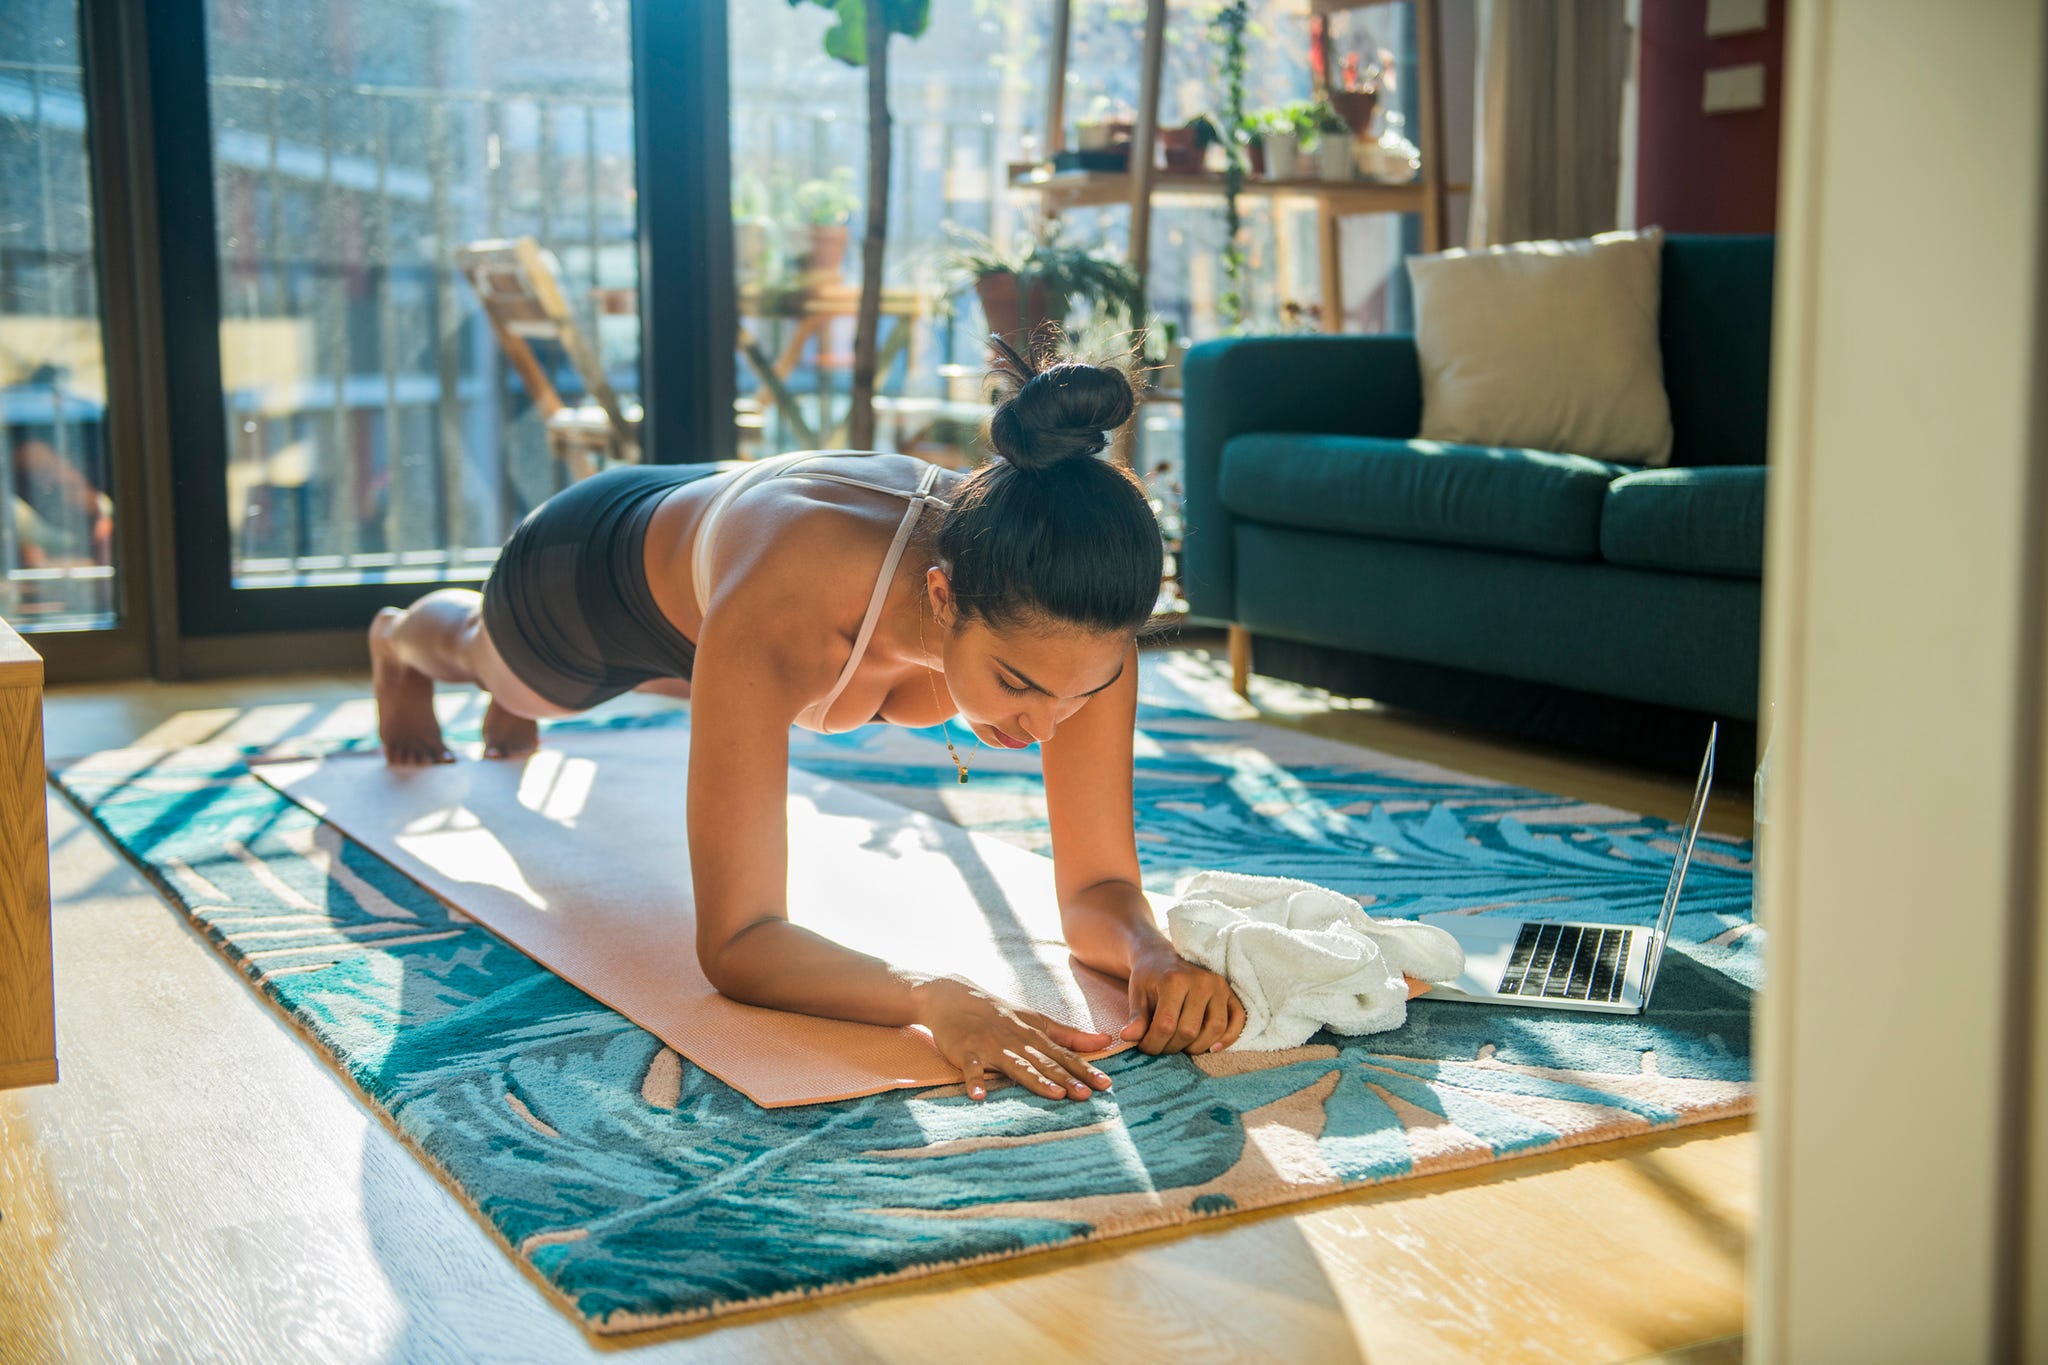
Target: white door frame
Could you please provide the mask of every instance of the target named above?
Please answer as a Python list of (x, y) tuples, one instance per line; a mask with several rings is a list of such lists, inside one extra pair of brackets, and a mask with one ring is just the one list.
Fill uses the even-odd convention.
[(1764, 692), (1776, 705), (1769, 829), (1760, 858), (1769, 975), (1758, 1018), (1764, 1212), (1752, 1263), (1751, 1359), (1764, 1362), (2048, 1359), (2048, 1155), (2048, 1016), (2039, 924), (2047, 878), (2042, 792), (2048, 766), (2041, 655), (2048, 611), (2043, 571), (2044, 430), (2043, 109), (2048, 32), (2039, 0), (1795, 0), (1790, 8), (1775, 325)]

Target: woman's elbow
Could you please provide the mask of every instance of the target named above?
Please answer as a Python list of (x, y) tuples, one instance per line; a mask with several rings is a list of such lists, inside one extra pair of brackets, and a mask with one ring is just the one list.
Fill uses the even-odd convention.
[(742, 1003), (755, 1003), (760, 975), (755, 959), (753, 931), (772, 919), (762, 919), (749, 924), (718, 942), (699, 941), (697, 951), (700, 968), (708, 983), (719, 993)]
[(747, 1003), (746, 974), (724, 951), (725, 944), (708, 950), (700, 947), (698, 954), (699, 965), (705, 978), (714, 990), (723, 995), (743, 1003)]

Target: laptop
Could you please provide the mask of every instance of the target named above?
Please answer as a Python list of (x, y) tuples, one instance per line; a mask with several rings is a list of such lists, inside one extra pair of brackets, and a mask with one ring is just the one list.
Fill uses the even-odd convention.
[(1424, 999), (1637, 1015), (1648, 1008), (1711, 785), (1718, 724), (1712, 730), (1655, 929), (1563, 922), (1488, 920), (1451, 913), (1420, 917), (1451, 933), (1464, 949), (1465, 973), (1452, 982), (1432, 986)]

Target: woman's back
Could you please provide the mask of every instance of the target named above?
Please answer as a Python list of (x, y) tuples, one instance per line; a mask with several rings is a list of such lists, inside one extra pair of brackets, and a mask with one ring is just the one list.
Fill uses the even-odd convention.
[(886, 658), (863, 674), (862, 668), (906, 549), (924, 511), (945, 509), (944, 490), (961, 477), (910, 456), (833, 452), (791, 452), (681, 486), (666, 496), (649, 525), (645, 548), (647, 581), (653, 599), (676, 629), (695, 641), (719, 594), (740, 580), (766, 574), (780, 583), (789, 611), (761, 624), (764, 630), (792, 630), (825, 644), (821, 653), (837, 666), (830, 685), (796, 720), (815, 730), (845, 729), (882, 716), (902, 680)]

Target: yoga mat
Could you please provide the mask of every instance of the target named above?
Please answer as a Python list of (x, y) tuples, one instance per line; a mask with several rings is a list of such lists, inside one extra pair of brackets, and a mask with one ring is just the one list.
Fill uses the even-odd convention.
[[(553, 732), (545, 746), (526, 758), (396, 768), (364, 752), (258, 762), (255, 774), (538, 961), (765, 1107), (812, 1104), (961, 1079), (923, 1031), (832, 1019), (740, 1003), (715, 991), (699, 967), (685, 819), (689, 732), (666, 730)], [(790, 774), (788, 902), (791, 921), (904, 969), (964, 976), (993, 994), (1079, 1027), (1116, 1035), (1130, 1018), (1125, 984), (1074, 961), (1063, 941), (1050, 860), (794, 768)]]

